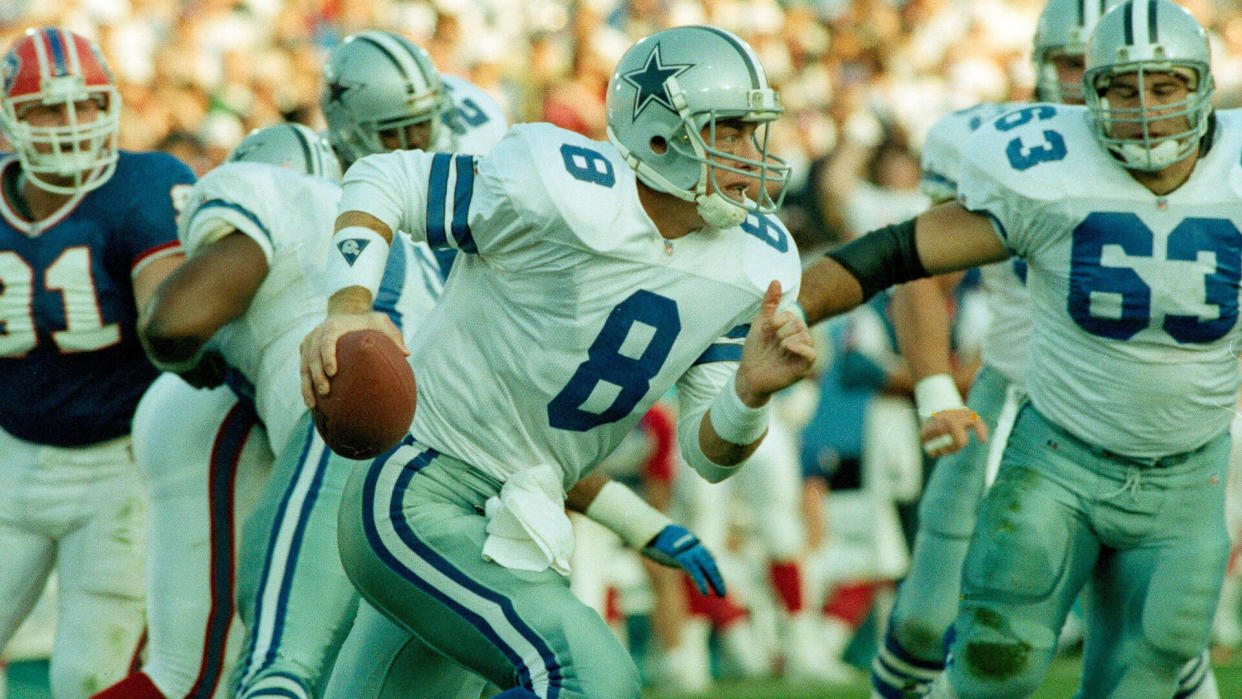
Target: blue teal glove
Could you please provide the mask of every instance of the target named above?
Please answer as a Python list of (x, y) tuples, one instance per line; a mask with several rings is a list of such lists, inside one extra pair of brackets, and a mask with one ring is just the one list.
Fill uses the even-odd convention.
[(726, 593), (725, 585), (713, 557), (696, 536), (684, 527), (674, 524), (668, 524), (642, 550), (643, 555), (661, 564), (672, 567), (680, 567), (690, 576), (701, 593), (705, 595), (714, 594), (719, 597), (724, 597)]

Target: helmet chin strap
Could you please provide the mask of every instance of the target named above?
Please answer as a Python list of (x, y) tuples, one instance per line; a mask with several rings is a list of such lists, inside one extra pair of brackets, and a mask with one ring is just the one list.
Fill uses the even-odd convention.
[(710, 226), (718, 228), (729, 228), (739, 225), (745, 220), (747, 212), (742, 206), (717, 192), (717, 193), (698, 195), (696, 199), (698, 215)]

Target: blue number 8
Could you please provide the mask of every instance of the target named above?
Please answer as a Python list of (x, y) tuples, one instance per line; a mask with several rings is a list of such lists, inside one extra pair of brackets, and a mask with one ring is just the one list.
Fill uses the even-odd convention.
[[(547, 413), (550, 425), (555, 428), (576, 431), (586, 431), (603, 424), (614, 422), (628, 416), (648, 392), (651, 379), (660, 371), (681, 329), (677, 305), (674, 300), (645, 290), (638, 290), (612, 310), (598, 335), (588, 350), (588, 358), (580, 364), (566, 385), (548, 404)], [(654, 328), (654, 333), (639, 358), (632, 358), (619, 352), (637, 321)], [(581, 409), (600, 382), (607, 382), (621, 389), (609, 407), (598, 414)]]
[(576, 179), (611, 188), (615, 183), (615, 175), (612, 163), (597, 151), (564, 143), (560, 150), (566, 170)]
[[(1133, 213), (1097, 213), (1090, 214), (1074, 231), (1067, 310), (1078, 325), (1091, 334), (1118, 340), (1127, 340), (1149, 325), (1151, 313), (1151, 289), (1133, 269), (1101, 266), (1102, 247), (1109, 244), (1118, 245), (1129, 256), (1152, 256), (1155, 234)], [(1166, 314), (1161, 328), (1179, 343), (1206, 343), (1220, 339), (1234, 327), (1238, 317), (1238, 286), (1242, 278), (1242, 245), (1237, 228), (1227, 219), (1188, 218), (1179, 223), (1171, 232), (1167, 240), (1166, 260), (1194, 261), (1200, 252), (1212, 252), (1215, 257), (1215, 269), (1204, 277), (1205, 296), (1203, 302), (1218, 307), (1216, 319), (1204, 320), (1194, 315)], [(1090, 314), (1091, 293), (1115, 293), (1121, 296), (1121, 314), (1119, 318), (1101, 318)]]
[[(783, 253), (788, 250), (788, 240), (786, 235), (779, 224), (771, 220), (769, 216), (760, 214), (748, 215), (740, 225), (743, 231), (761, 240), (778, 251)], [(752, 223), (753, 219), (757, 223)]]

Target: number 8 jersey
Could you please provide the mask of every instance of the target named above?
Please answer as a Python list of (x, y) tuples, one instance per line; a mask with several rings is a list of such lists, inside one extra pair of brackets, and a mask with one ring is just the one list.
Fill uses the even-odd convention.
[(640, 204), (634, 175), (613, 147), (546, 124), (515, 125), (486, 158), (408, 151), (365, 157), (348, 170), (339, 211), (361, 210), (436, 247), (451, 247), (460, 251), (442, 298), (410, 348), (420, 391), (412, 432), (417, 439), (499, 478), (542, 463), (561, 467), (566, 488), (611, 451), (657, 398), (677, 381), (682, 407), (713, 399), (740, 360), (742, 341), (770, 280), (781, 281), (784, 306), (792, 305), (799, 289), (800, 263), (792, 238), (775, 217), (751, 215), (739, 228), (699, 230), (677, 240), (665, 241)]
[(1239, 381), (1237, 350), (1239, 285), (1242, 272), (1242, 174), (1239, 170), (1242, 130), (1237, 111), (1218, 112), (1212, 143), (1186, 182), (1168, 195), (1157, 196), (1130, 176), (1095, 139), (1084, 107), (1034, 105), (1009, 113), (980, 128), (966, 145), (958, 198), (967, 209), (989, 215), (1009, 249), (1026, 260), (1035, 327), (1025, 376), (1033, 403), (1046, 416), (1080, 438), (1117, 453), (1144, 459), (1195, 449), (1226, 429), (1233, 415)]

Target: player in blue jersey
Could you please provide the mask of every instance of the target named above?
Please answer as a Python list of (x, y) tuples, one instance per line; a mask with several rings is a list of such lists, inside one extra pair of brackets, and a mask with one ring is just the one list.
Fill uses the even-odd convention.
[[(1018, 409), (995, 482), (984, 498), (967, 554), (948, 670), (944, 694), (967, 697), (1024, 696), (1034, 691), (1048, 669), (1058, 632), (1080, 589), (1086, 586), (1087, 631), (1081, 697), (1168, 697), (1178, 693), (1178, 677), (1206, 645), (1229, 549), (1223, 515), (1224, 474), (1230, 446), (1227, 432), (1239, 384), (1237, 359), (1229, 349), (1239, 341), (1237, 314), (1242, 252), (1238, 114), (1211, 110), (1212, 79), (1206, 36), (1192, 16), (1169, 0), (1128, 0), (1101, 17), (1086, 48), (1085, 107), (1031, 104), (981, 127), (964, 147), (957, 202), (939, 206), (913, 220), (863, 236), (807, 270), (801, 300), (812, 321), (840, 311), (888, 284), (1020, 255), (1028, 264), (1027, 281), (1035, 323), (1024, 376), (1028, 395)], [(949, 410), (943, 417), (960, 429), (977, 418), (967, 410)]]
[(0, 126), (17, 152), (0, 160), (0, 455), (0, 601), (0, 652), (29, 611), (54, 567), (59, 574), (59, 621), (51, 663), (51, 686), (56, 697), (83, 697), (123, 676), (136, 652), (143, 627), (143, 549), (145, 502), (128, 441), (135, 404), (158, 373), (145, 357), (134, 330), (138, 313), (156, 286), (182, 259), (175, 232), (176, 203), (195, 178), (188, 167), (166, 154), (120, 152), (116, 143), (122, 103), (97, 45), (63, 28), (31, 29), (9, 49), (1, 64)]
[(808, 373), (814, 354), (805, 326), (791, 310), (801, 266), (790, 236), (777, 219), (769, 185), (782, 190), (788, 167), (767, 152), (766, 127), (783, 112), (754, 51), (736, 36), (713, 27), (693, 26), (660, 31), (628, 49), (608, 87), (610, 142), (596, 142), (547, 124), (515, 125), (486, 157), (401, 151), (360, 159), (346, 174), (334, 241), (368, 240), (367, 254), (338, 264), (341, 289), (330, 298), (328, 318), (303, 341), (303, 396), (308, 406), (327, 390), (340, 334), (370, 326), (402, 341), (383, 318), (368, 312), (387, 245), (398, 231), (459, 252), (443, 296), (410, 348), (420, 392), (411, 434), (398, 449), (354, 470), (341, 504), (341, 558), (364, 599), (437, 650), (424, 669), (435, 673), (459, 663), (503, 688), (502, 697), (638, 697), (637, 667), (596, 612), (572, 596), (565, 575), (573, 544), (565, 504), (618, 529), (630, 543), (659, 545), (660, 533), (611, 487), (566, 500), (566, 491), (608, 455), (654, 402), (676, 382), (680, 404), (679, 439), (687, 463), (715, 482), (733, 474), (764, 437), (769, 396)]

